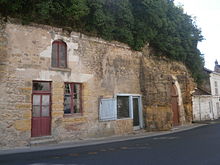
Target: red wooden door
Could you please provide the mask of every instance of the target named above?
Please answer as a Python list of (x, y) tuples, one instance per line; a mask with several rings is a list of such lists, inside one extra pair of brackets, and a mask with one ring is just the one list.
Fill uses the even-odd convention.
[(35, 87), (33, 87), (32, 104), (32, 130), (31, 134), (33, 138), (34, 137), (50, 135), (51, 131), (51, 100), (50, 87), (50, 83), (48, 82), (34, 82)]
[(173, 113), (173, 125), (176, 126), (180, 124), (179, 119), (179, 110), (178, 101), (178, 97), (177, 90), (175, 85), (172, 85), (171, 92), (171, 106)]

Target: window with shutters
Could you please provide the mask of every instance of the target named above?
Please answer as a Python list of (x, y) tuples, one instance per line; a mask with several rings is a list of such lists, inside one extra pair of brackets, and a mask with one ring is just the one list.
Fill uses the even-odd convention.
[(64, 100), (64, 114), (81, 114), (82, 112), (82, 84), (78, 83), (65, 83)]
[(215, 86), (215, 95), (219, 95), (218, 89), (218, 85), (217, 81), (214, 82)]
[(60, 40), (55, 40), (52, 44), (52, 56), (51, 65), (52, 67), (63, 68), (67, 68), (67, 47), (66, 43)]

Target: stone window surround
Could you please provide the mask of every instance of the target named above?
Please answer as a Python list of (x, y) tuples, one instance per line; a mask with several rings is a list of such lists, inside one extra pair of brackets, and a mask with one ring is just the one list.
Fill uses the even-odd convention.
[(67, 72), (71, 72), (71, 68), (63, 68), (53, 67), (49, 67), (49, 70), (56, 71)]
[[(51, 67), (53, 68), (57, 68), (66, 69), (67, 67), (67, 46), (66, 42), (62, 41), (64, 40), (59, 40), (58, 38), (58, 40), (54, 40), (52, 43), (51, 61)], [(64, 52), (63, 52), (65, 57), (64, 58), (66, 59), (62, 59), (62, 55), (61, 57), (62, 52), (60, 55), (60, 50), (63, 46), (64, 48)], [(64, 62), (64, 65), (66, 66), (61, 66), (61, 60), (65, 61)], [(55, 52), (53, 51), (54, 47), (55, 46), (56, 46), (56, 50)], [(55, 61), (54, 62), (53, 59), (55, 55), (56, 57)], [(55, 62), (55, 65), (54, 63)]]

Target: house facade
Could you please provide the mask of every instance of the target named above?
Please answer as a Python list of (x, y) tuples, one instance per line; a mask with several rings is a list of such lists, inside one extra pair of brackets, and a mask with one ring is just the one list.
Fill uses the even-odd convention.
[(193, 99), (193, 120), (196, 121), (211, 120), (218, 119), (220, 116), (220, 91), (219, 93), (220, 87), (220, 67), (218, 64), (218, 63), (216, 59), (214, 71), (210, 71), (212, 70), (205, 69), (205, 73), (206, 73), (208, 78), (197, 90), (194, 94)]
[(108, 42), (97, 38), (91, 37), (75, 32), (68, 32), (62, 29), (48, 26), (34, 24), (27, 26), (21, 25), (17, 23), (5, 22), (1, 20), (0, 47), (0, 53), (1, 57), (0, 66), (0, 112), (0, 143), (1, 149), (15, 147), (28, 146), (33, 143), (39, 137), (50, 138), (57, 142), (72, 141), (83, 139), (126, 134), (138, 129), (157, 130), (167, 130), (176, 125), (183, 125), (192, 122), (192, 112), (191, 93), (194, 88), (194, 84), (187, 70), (183, 64), (167, 60), (162, 57), (158, 58), (153, 56), (153, 52), (148, 46), (139, 52), (133, 51), (127, 46), (123, 44), (115, 42)]

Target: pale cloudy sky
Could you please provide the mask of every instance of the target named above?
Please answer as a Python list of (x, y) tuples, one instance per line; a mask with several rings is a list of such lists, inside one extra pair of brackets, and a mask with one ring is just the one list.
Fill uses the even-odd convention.
[(220, 0), (175, 0), (175, 1), (178, 5), (178, 3), (183, 4), (184, 11), (188, 14), (194, 17), (195, 15), (198, 27), (200, 27), (202, 31), (202, 35), (204, 36), (205, 40), (202, 41), (198, 46), (198, 47), (202, 53), (203, 54), (205, 55), (205, 67), (212, 70), (214, 69), (214, 63), (217, 58), (218, 61), (220, 65)]

